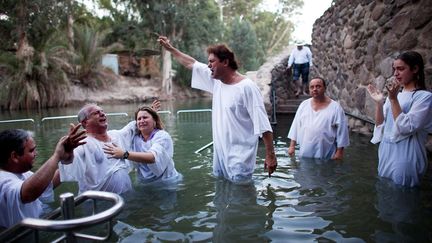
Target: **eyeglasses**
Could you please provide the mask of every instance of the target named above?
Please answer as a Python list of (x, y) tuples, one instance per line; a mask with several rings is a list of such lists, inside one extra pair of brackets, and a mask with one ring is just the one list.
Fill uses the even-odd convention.
[(104, 112), (101, 108), (100, 110), (97, 110), (90, 113), (89, 116), (95, 116), (93, 115), (101, 116), (99, 115), (104, 114)]

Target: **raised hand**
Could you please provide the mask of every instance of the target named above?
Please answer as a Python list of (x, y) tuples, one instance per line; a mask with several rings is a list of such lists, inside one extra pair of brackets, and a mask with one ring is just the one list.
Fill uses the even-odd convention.
[(86, 143), (86, 142), (82, 140), (86, 138), (86, 130), (78, 131), (81, 126), (81, 123), (80, 123), (76, 125), (70, 123), (70, 127), (69, 132), (67, 136), (63, 136), (59, 141), (56, 147), (55, 153), (59, 153), (60, 159), (65, 164), (72, 162), (73, 156), (73, 150), (77, 147)]
[(152, 103), (151, 107), (155, 112), (156, 110), (156, 112), (160, 110), (161, 104), (159, 100), (157, 99), (155, 99)]
[(168, 50), (173, 50), (174, 48), (171, 44), (169, 39), (165, 36), (159, 36), (158, 38), (158, 42), (161, 43), (159, 44)]
[(382, 92), (378, 90), (374, 84), (369, 84), (367, 88), (368, 93), (369, 93), (372, 98), (376, 103), (380, 103), (382, 104), (384, 100), (384, 96)]

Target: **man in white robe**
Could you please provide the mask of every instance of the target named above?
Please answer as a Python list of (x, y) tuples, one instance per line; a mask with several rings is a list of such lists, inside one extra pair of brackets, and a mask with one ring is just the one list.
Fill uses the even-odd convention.
[(84, 131), (78, 132), (79, 125), (72, 127), (68, 135), (61, 138), (58, 143), (52, 156), (34, 173), (30, 171), (35, 161), (36, 155), (36, 143), (29, 132), (19, 129), (4, 130), (0, 134), (0, 147), (2, 148), (0, 156), (0, 229), (10, 227), (18, 223), (25, 218), (39, 218), (43, 212), (43, 202), (48, 202), (53, 200), (53, 188), (59, 184), (59, 180), (57, 171), (58, 163), (61, 160), (68, 162), (72, 161), (73, 149), (82, 144), (81, 140), (85, 138)]
[(86, 144), (78, 148), (74, 152), (74, 160), (72, 164), (65, 165), (61, 164), (59, 167), (61, 181), (78, 181), (79, 193), (89, 190), (107, 191), (120, 194), (128, 191), (132, 189), (132, 184), (129, 175), (131, 168), (126, 156), (119, 159), (114, 158), (105, 154), (103, 150), (106, 144), (115, 144), (130, 151), (133, 134), (133, 130), (126, 127), (121, 130), (115, 130), (107, 131), (108, 125), (107, 117), (101, 107), (94, 104), (87, 104), (78, 112), (78, 119), (87, 132)]
[(298, 143), (300, 147), (298, 156), (306, 158), (331, 159), (343, 160), (343, 149), (349, 145), (349, 140), (347, 120), (343, 108), (335, 101), (325, 95), (326, 86), (325, 81), (321, 78), (315, 78), (310, 81), (309, 90), (312, 97), (302, 102), (297, 111), (289, 132), (288, 137), (291, 141), (288, 150), (288, 154), (292, 157), (295, 153), (295, 147)]
[(270, 175), (276, 169), (277, 163), (273, 145), (273, 133), (265, 110), (262, 96), (256, 84), (237, 71), (238, 66), (232, 51), (224, 45), (216, 45), (208, 48), (208, 65), (198, 62), (192, 57), (180, 51), (171, 45), (166, 37), (160, 36), (158, 41), (167, 51), (171, 52), (176, 60), (185, 67), (192, 70), (192, 87), (213, 93), (212, 112), (212, 125), (214, 154), (213, 155), (213, 174), (237, 183), (250, 182), (255, 168), (257, 150), (259, 137), (262, 136), (266, 149), (265, 168), (267, 168)]

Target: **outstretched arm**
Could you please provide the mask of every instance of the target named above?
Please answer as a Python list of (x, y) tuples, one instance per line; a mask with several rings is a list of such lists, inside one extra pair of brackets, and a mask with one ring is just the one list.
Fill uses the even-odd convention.
[(196, 61), (194, 58), (184, 53), (172, 46), (168, 38), (164, 36), (159, 36), (158, 41), (162, 47), (163, 46), (165, 49), (165, 50), (169, 51), (180, 64), (187, 68), (191, 70), (193, 66), (193, 65)]
[(79, 124), (75, 126), (72, 125), (68, 135), (61, 138), (57, 144), (54, 152), (50, 158), (29, 178), (24, 182), (21, 188), (21, 199), (23, 203), (28, 203), (33, 201), (40, 197), (40, 196), (45, 190), (47, 188), (51, 181), (53, 181), (54, 185), (58, 184), (58, 179), (55, 175), (58, 167), (58, 162), (61, 160), (71, 160), (73, 157), (73, 151), (76, 147), (85, 143), (82, 141), (86, 136), (84, 131), (77, 132), (81, 124)]
[[(129, 154), (127, 159), (130, 160), (140, 163), (154, 163), (155, 161), (155, 156), (150, 152), (138, 152), (128, 151)], [(111, 144), (105, 144), (105, 147), (103, 147), (104, 153), (111, 155), (114, 158), (119, 159), (123, 158), (124, 155), (126, 151), (124, 150), (120, 147), (115, 144), (109, 145)]]

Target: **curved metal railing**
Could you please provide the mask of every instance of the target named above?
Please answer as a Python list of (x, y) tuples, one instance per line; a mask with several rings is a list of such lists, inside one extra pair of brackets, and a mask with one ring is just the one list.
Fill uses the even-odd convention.
[[(60, 195), (61, 207), (53, 211), (44, 219), (28, 218), (24, 219), (18, 224), (0, 234), (0, 242), (12, 242), (20, 238), (28, 235), (32, 233), (29, 229), (34, 231), (34, 241), (37, 242), (39, 238), (38, 231), (56, 232), (63, 232), (64, 234), (53, 242), (57, 242), (65, 240), (68, 242), (77, 242), (77, 239), (87, 239), (99, 241), (105, 241), (111, 236), (112, 230), (112, 219), (120, 213), (124, 206), (124, 201), (122, 197), (114, 193), (97, 191), (87, 191), (74, 198), (72, 193), (65, 193)], [(93, 214), (96, 210), (96, 200), (108, 201), (114, 204), (109, 208), (101, 212), (88, 216), (80, 218), (73, 218), (74, 214), (74, 208), (88, 200), (93, 200)], [(104, 223), (108, 223), (107, 228), (107, 234), (103, 236), (84, 234), (76, 232), (77, 231), (97, 225), (103, 224)], [(63, 216), (64, 220), (52, 220)], [(28, 229), (26, 233), (24, 229)]]

